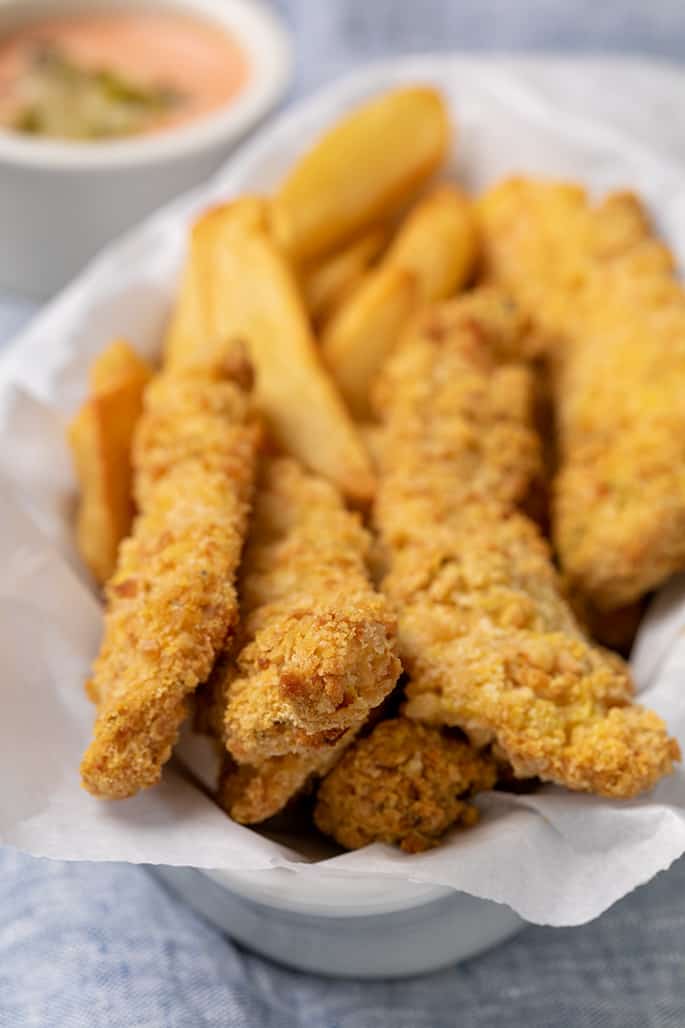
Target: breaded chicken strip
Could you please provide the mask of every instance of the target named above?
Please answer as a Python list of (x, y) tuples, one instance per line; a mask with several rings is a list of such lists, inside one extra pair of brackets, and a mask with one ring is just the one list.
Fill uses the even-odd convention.
[(384, 585), (401, 608), (400, 637), (402, 656), (414, 679), (408, 689), (407, 715), (430, 723), (460, 726), (477, 744), (496, 740), (518, 777), (538, 777), (575, 789), (610, 796), (631, 796), (651, 787), (670, 770), (679, 750), (656, 714), (631, 704), (632, 681), (620, 657), (587, 643), (563, 599), (547, 547), (532, 522), (519, 513), (484, 504), (468, 507), (425, 546), (405, 550), (397, 559)]
[[(518, 352), (529, 325), (516, 308), (500, 291), (484, 289), (428, 310), (407, 337), (377, 383), (375, 402), (384, 427), (375, 437), (374, 454), (386, 472), (382, 490), (377, 497), (376, 518), (381, 527), (381, 542), (399, 550), (406, 542), (425, 539), (428, 525), (444, 523), (461, 510), (464, 504), (487, 496), (509, 505), (523, 502), (542, 472), (541, 448), (533, 424), (535, 395), (531, 369), (509, 356)], [(388, 474), (387, 453), (391, 452), (393, 473)]]
[(218, 731), (230, 753), (240, 763), (260, 767), (267, 757), (325, 754), (351, 728), (358, 728), (394, 686), (401, 668), (395, 652), (395, 623), (385, 599), (371, 586), (365, 564), (370, 542), (357, 514), (347, 511), (336, 489), (324, 480), (305, 472), (293, 459), (277, 458), (264, 461), (255, 501), (255, 515), (244, 563), (241, 587), (242, 622), (237, 658), (220, 661), (212, 682), (215, 727), (217, 703), (221, 712)]
[(305, 791), (309, 785), (326, 774), (332, 769), (357, 735), (358, 728), (350, 728), (336, 743), (304, 753), (296, 753), (266, 758), (257, 764), (238, 764), (228, 755), (224, 756), (217, 791), (217, 797), (220, 804), (234, 820), (244, 824), (252, 824), (261, 822), (281, 811), (291, 799)]
[[(631, 706), (632, 684), (621, 658), (588, 644), (567, 604), (547, 547), (532, 522), (514, 509), (516, 470), (508, 460), (498, 468), (499, 451), (481, 446), (481, 460), (472, 468), (470, 461), (475, 437), (485, 440), (500, 416), (500, 406), (488, 400), (488, 383), (494, 383), (501, 337), (489, 327), (487, 317), (476, 318), (472, 302), (461, 324), (455, 316), (450, 331), (436, 339), (428, 321), (409, 334), (392, 360), (378, 391), (379, 413), (383, 422), (379, 445), (380, 486), (375, 515), (389, 567), (382, 586), (398, 613), (400, 654), (411, 679), (406, 715), (424, 721), (461, 727), (477, 745), (495, 741), (519, 777), (537, 776), (576, 789), (627, 797), (648, 788), (671, 769), (679, 749), (656, 714)], [(443, 416), (441, 398), (448, 381), (454, 391), (451, 418)], [(479, 402), (471, 408), (459, 398), (462, 387)], [(452, 377), (459, 360), (470, 368), (456, 379)], [(528, 449), (521, 449), (524, 459), (519, 471), (527, 467)]]
[(601, 612), (630, 604), (685, 564), (685, 292), (675, 278), (672, 254), (652, 235), (646, 214), (632, 194), (615, 194), (593, 207), (583, 190), (566, 184), (511, 180), (489, 192), (480, 202), (489, 274), (508, 288), (536, 322), (539, 338), (545, 339), (552, 364), (558, 432), (559, 470), (554, 487), (553, 537), (572, 589), (585, 593)]
[(509, 292), (530, 315), (538, 332), (532, 337), (540, 349), (557, 350), (566, 346), (570, 319), (578, 316), (578, 308), (593, 270), (612, 263), (628, 254), (641, 253), (646, 263), (653, 259), (658, 263), (665, 258), (670, 268), (672, 263), (665, 250), (651, 241), (649, 220), (636, 195), (624, 192), (611, 193), (598, 205), (591, 207), (585, 190), (574, 183), (518, 178), (510, 178), (490, 189), (478, 200), (477, 207), (483, 233), (484, 267), (486, 274)]
[(254, 473), (257, 433), (245, 384), (246, 367), (241, 358), (227, 354), (216, 361), (179, 372), (171, 368), (159, 375), (147, 389), (134, 447), (134, 484), (139, 510), (131, 537), (121, 545), (115, 573), (108, 585), (104, 640), (88, 688), (99, 709), (92, 742), (80, 766), (84, 785), (94, 795), (110, 798), (126, 797), (158, 781), (186, 713), (186, 699), (209, 674), (218, 652), (237, 621), (238, 607), (234, 580), (245, 534)]
[(401, 718), (379, 723), (369, 736), (353, 744), (320, 786), (314, 816), (318, 828), (348, 849), (356, 849), (373, 842), (396, 844), (407, 853), (417, 853), (437, 845), (444, 834), (454, 825), (470, 826), (478, 820), (478, 810), (466, 800), (477, 791), (492, 788), (496, 779), (496, 765), (489, 756), (480, 754), (467, 743), (445, 736), (438, 730)]

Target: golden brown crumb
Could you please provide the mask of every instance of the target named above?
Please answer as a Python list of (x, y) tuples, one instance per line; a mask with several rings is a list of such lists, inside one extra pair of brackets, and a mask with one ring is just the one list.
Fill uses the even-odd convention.
[(685, 293), (676, 279), (672, 254), (653, 236), (646, 213), (632, 193), (613, 194), (593, 206), (582, 189), (572, 184), (518, 180), (503, 182), (480, 200), (489, 274), (509, 290), (531, 316), (547, 346), (554, 372), (560, 468), (554, 488), (553, 534), (564, 570), (573, 588), (585, 592), (600, 611), (630, 604), (685, 565), (685, 410), (682, 399), (685, 370)]
[(251, 419), (249, 399), (241, 387), (214, 366), (190, 371), (161, 373), (148, 388), (134, 449), (135, 490), (141, 512), (135, 521), (132, 536), (121, 545), (116, 571), (108, 586), (104, 644), (94, 665), (89, 692), (99, 705), (93, 740), (80, 767), (84, 786), (96, 796), (122, 798), (157, 782), (186, 713), (186, 697), (207, 677), (229, 630), (238, 619), (234, 578), (245, 532), (253, 479), (257, 431)]
[(357, 734), (357, 727), (347, 731), (338, 742), (332, 745), (306, 753), (296, 753), (267, 758), (256, 764), (237, 764), (230, 756), (225, 755), (217, 789), (217, 797), (220, 804), (233, 819), (244, 824), (258, 823), (278, 813), (294, 797), (306, 790), (309, 784), (326, 774), (337, 762)]
[(348, 849), (356, 849), (375, 841), (398, 845), (407, 853), (417, 853), (436, 845), (451, 826), (471, 826), (478, 818), (477, 809), (465, 800), (476, 792), (493, 787), (496, 777), (495, 763), (489, 757), (478, 753), (468, 743), (445, 736), (438, 730), (400, 718), (380, 723), (369, 736), (354, 743), (319, 787), (314, 820), (322, 832), (331, 836)]
[(395, 621), (384, 598), (371, 586), (365, 562), (370, 542), (357, 514), (347, 511), (333, 485), (305, 471), (290, 458), (264, 460), (256, 497), (254, 519), (243, 567), (241, 591), (243, 622), (235, 661), (228, 655), (217, 667), (211, 684), (212, 700), (209, 719), (235, 760), (252, 768), (242, 773), (241, 782), (255, 781), (257, 775), (279, 769), (281, 785), (291, 771), (304, 781), (324, 762), (350, 729), (357, 730), (393, 687), (401, 669), (395, 650)]
[[(526, 325), (515, 307), (498, 291), (485, 289), (429, 310), (403, 340), (377, 384), (375, 403), (384, 428), (376, 440), (376, 456), (386, 476), (376, 504), (376, 521), (382, 525), (382, 543), (395, 547), (426, 536), (426, 525), (445, 522), (466, 503), (485, 496), (510, 504), (522, 501), (542, 472), (539, 440), (532, 427), (535, 392), (531, 370), (508, 356), (517, 352)], [(393, 470), (391, 475), (383, 452), (392, 451)]]
[(531, 522), (520, 514), (481, 504), (466, 510), (426, 546), (407, 549), (398, 556), (384, 586), (400, 608), (400, 643), (403, 660), (413, 679), (408, 688), (407, 715), (430, 723), (460, 726), (479, 745), (495, 739), (520, 778), (536, 776), (571, 788), (611, 796), (631, 796), (649, 788), (672, 769), (672, 761), (678, 757), (677, 743), (669, 739), (662, 721), (652, 712), (630, 705), (633, 691), (628, 671), (619, 657), (587, 643), (564, 600), (546, 545)]
[[(479, 745), (495, 740), (520, 777), (537, 776), (572, 788), (625, 797), (648, 788), (671, 769), (679, 749), (656, 714), (631, 706), (632, 684), (621, 658), (588, 644), (565, 599), (547, 547), (533, 523), (511, 506), (518, 490), (510, 488), (528, 465), (527, 449), (518, 449), (515, 460), (499, 466), (500, 453), (479, 443), (482, 463), (470, 468), (474, 424), (483, 440), (496, 416), (483, 400), (494, 372), (486, 360), (471, 356), (477, 344), (486, 351), (490, 346), (485, 322), (474, 336), (471, 310), (462, 330), (457, 321), (426, 360), (429, 374), (406, 355), (429, 347), (432, 339), (420, 328), (401, 345), (379, 393), (384, 424), (379, 448), (380, 480), (375, 516), (390, 567), (382, 586), (398, 613), (400, 655), (411, 678), (406, 715), (426, 722), (459, 726)], [(470, 392), (479, 399), (476, 415), (462, 406), (460, 433), (457, 417), (440, 417), (439, 394), (456, 363), (451, 351), (459, 351), (476, 381)]]

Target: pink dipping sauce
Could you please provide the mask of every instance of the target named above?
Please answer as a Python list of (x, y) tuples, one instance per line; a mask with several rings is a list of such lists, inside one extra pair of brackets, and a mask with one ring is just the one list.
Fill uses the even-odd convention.
[(238, 94), (248, 78), (249, 66), (246, 54), (238, 42), (219, 26), (172, 11), (86, 13), (42, 19), (20, 27), (0, 38), (0, 127), (9, 125), (18, 104), (16, 85), (41, 47), (53, 47), (84, 69), (107, 69), (143, 86), (162, 85), (172, 89), (183, 98), (172, 110), (166, 112), (143, 130), (144, 134), (178, 127), (212, 113), (225, 106)]

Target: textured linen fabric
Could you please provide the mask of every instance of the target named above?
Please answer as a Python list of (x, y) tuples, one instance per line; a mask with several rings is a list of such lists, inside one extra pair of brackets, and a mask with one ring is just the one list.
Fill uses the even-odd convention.
[(449, 970), (401, 982), (360, 983), (320, 978), (284, 969), (238, 948), (168, 893), (153, 875), (143, 868), (117, 865), (78, 865), (27, 859), (7, 851), (0, 855), (0, 1021), (2, 1028), (311, 1028), (488, 1028), (505, 1024), (510, 1028), (677, 1028), (685, 1025), (683, 946), (685, 930), (685, 861), (621, 902), (594, 924), (572, 929), (531, 928), (487, 954)]
[[(684, 1028), (685, 1017), (685, 860), (624, 900), (595, 923), (576, 929), (531, 929), (493, 951), (450, 970), (404, 982), (359, 983), (319, 978), (283, 969), (236, 946), (173, 897), (147, 869), (132, 866), (72, 864), (35, 860), (5, 849), (0, 852), (0, 1028), (196, 1028), (449, 1028), (489, 1028), (503, 1024), (518, 1028)], [(630, 0), (601, 4), (593, 0), (296, 0), (274, 0), (295, 32), (298, 62), (294, 94), (299, 96), (363, 61), (387, 55), (432, 49), (461, 50), (643, 53), (681, 59), (685, 54), (685, 19), (681, 0)], [(620, 88), (598, 91), (591, 75), (579, 80), (573, 66), (555, 73), (555, 85), (568, 108), (613, 120), (685, 162), (685, 132), (679, 137), (685, 80), (646, 99), (648, 82), (659, 72), (636, 68), (630, 80), (633, 105), (626, 104)], [(29, 304), (0, 296), (0, 340), (8, 337), (30, 311)]]

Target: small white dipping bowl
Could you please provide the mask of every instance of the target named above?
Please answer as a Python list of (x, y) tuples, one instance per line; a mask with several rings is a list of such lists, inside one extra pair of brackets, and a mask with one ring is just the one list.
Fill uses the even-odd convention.
[(236, 141), (278, 102), (290, 80), (291, 50), (289, 39), (278, 18), (255, 0), (0, 0), (0, 35), (43, 15), (119, 10), (169, 10), (193, 15), (228, 31), (246, 52), (249, 64), (248, 80), (234, 99), (216, 113), (165, 132), (121, 140), (89, 143), (34, 139), (0, 129), (0, 290), (37, 299), (45, 298), (66, 283), (109, 240), (139, 222), (146, 214), (207, 178), (218, 167)]
[(511, 937), (526, 925), (509, 907), (445, 888), (369, 875), (335, 874), (329, 870), (304, 877), (284, 869), (232, 872), (223, 871), (205, 872), (189, 868), (157, 867), (154, 873), (193, 908), (239, 942), (264, 955), (296, 969), (333, 976), (368, 979), (399, 978), (430, 972), (463, 961)]

